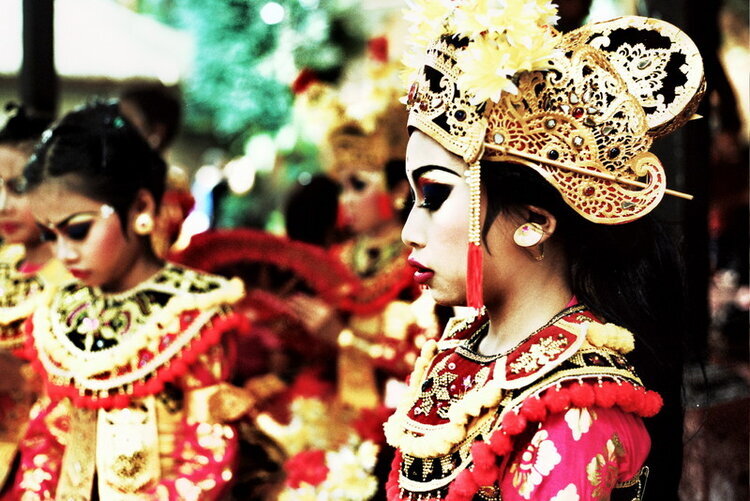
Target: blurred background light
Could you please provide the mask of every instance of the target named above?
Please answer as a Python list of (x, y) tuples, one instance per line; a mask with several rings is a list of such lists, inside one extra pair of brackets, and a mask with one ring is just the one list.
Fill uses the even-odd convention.
[(270, 25), (274, 25), (279, 23), (284, 20), (285, 15), (285, 11), (284, 7), (280, 4), (276, 2), (267, 2), (260, 10), (260, 14), (261, 18), (266, 24)]

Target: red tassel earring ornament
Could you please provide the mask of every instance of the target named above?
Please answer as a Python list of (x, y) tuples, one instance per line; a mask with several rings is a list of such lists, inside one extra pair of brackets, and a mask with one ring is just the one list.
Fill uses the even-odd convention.
[(343, 229), (347, 227), (349, 223), (349, 219), (345, 209), (340, 202), (337, 207), (336, 222), (335, 224), (337, 229)]
[(483, 305), (482, 291), (483, 273), (483, 259), (481, 239), (480, 218), (481, 188), (480, 190), (481, 168), (480, 160), (477, 160), (471, 164), (467, 173), (467, 180), (470, 195), (469, 208), (469, 244), (467, 260), (467, 305), (473, 308), (480, 309)]
[(394, 209), (392, 201), (389, 195), (385, 193), (380, 193), (377, 197), (376, 201), (378, 214), (381, 220), (389, 220), (393, 218), (394, 214)]

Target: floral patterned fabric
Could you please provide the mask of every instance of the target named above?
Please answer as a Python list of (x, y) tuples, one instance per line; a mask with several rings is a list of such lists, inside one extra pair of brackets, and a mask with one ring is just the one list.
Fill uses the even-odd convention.
[[(189, 409), (182, 408), (173, 395), (161, 394), (158, 398), (169, 407), (174, 418), (173, 424), (159, 422), (161, 477), (159, 482), (148, 486), (136, 493), (122, 493), (123, 499), (194, 500), (210, 500), (220, 497), (233, 477), (233, 467), (236, 460), (238, 439), (234, 426), (218, 423), (198, 423), (188, 416)], [(69, 399), (52, 401), (43, 396), (33, 408), (28, 429), (20, 444), (20, 465), (12, 489), (3, 497), (3, 501), (22, 500), (53, 500), (62, 474), (63, 457), (70, 438), (70, 415), (73, 410)], [(224, 350), (218, 347), (193, 365), (175, 387), (185, 395), (201, 387), (200, 379), (219, 377), (213, 383), (226, 377), (226, 365), (222, 363)]]
[(532, 434), (530, 439), (516, 448), (501, 483), (502, 501), (600, 501), (609, 500), (613, 488), (618, 484), (626, 483), (636, 477), (648, 454), (650, 447), (650, 439), (640, 417), (612, 408), (591, 407), (582, 409), (573, 408), (550, 417)]

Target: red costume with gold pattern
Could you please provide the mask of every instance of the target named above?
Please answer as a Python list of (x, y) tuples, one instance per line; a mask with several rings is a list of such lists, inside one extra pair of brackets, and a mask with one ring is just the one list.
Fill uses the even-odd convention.
[(241, 394), (225, 383), (235, 356), (232, 335), (245, 321), (228, 307), (243, 295), (242, 284), (168, 264), (152, 278), (123, 293), (108, 294), (72, 281), (50, 292), (27, 325), (26, 354), (44, 380), (45, 394), (33, 407), (30, 424), (21, 443), (21, 463), (9, 499), (90, 499), (94, 489), (100, 499), (114, 500), (155, 499), (217, 499), (231, 479), (237, 448), (236, 430), (228, 422), (244, 411)]
[(24, 262), (25, 252), (22, 245), (4, 245), (0, 250), (0, 350), (4, 350), (0, 357), (0, 367), (4, 378), (0, 387), (0, 485), (4, 484), (11, 470), (18, 448), (18, 443), (26, 428), (30, 409), (37, 392), (37, 379), (26, 363), (17, 357), (25, 344), (25, 334), (22, 325), (42, 302), (45, 288), (60, 282), (69, 277), (57, 260), (51, 260), (43, 266), (32, 266)]
[(629, 487), (637, 500), (648, 470), (642, 468), (651, 444), (641, 418), (655, 414), (661, 406), (661, 397), (644, 389), (624, 355), (634, 347), (632, 333), (611, 324), (603, 324), (581, 304), (569, 307), (508, 352), (486, 357), (477, 352), (477, 346), (489, 324), (484, 316), (453, 322), (439, 342), (426, 344), (410, 381), (411, 394), (385, 425), (388, 442), (399, 449), (388, 485), (388, 500), (410, 500), (598, 500), (609, 499), (614, 489)]

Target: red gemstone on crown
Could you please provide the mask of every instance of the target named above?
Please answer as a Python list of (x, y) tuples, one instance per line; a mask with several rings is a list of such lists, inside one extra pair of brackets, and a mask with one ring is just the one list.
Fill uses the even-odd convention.
[(580, 107), (577, 107), (573, 109), (572, 113), (573, 117), (577, 119), (581, 118), (584, 114), (584, 109)]
[(419, 85), (415, 81), (411, 86), (408, 93), (407, 100), (407, 104), (411, 105), (413, 104), (416, 97), (416, 95), (419, 89)]

